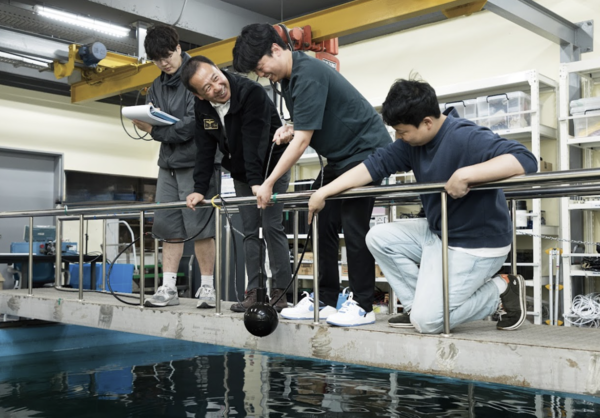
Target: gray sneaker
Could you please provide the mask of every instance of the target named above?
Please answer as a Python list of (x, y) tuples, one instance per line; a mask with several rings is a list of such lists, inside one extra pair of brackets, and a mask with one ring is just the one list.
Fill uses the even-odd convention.
[(195, 296), (198, 298), (197, 308), (201, 309), (205, 309), (214, 308), (216, 303), (215, 296), (215, 289), (209, 286), (204, 285), (200, 286)]
[(160, 286), (155, 294), (149, 298), (144, 301), (144, 306), (151, 307), (159, 307), (179, 305), (179, 300), (178, 295), (176, 290), (166, 286)]

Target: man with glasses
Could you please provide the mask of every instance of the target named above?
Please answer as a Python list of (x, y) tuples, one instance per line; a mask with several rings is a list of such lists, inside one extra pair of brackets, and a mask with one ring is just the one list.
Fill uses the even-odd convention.
[[(181, 68), (191, 58), (187, 53), (182, 52), (177, 32), (170, 26), (158, 25), (148, 30), (144, 43), (147, 56), (161, 71), (160, 76), (154, 80), (146, 97), (146, 102), (180, 119), (177, 123), (167, 126), (154, 126), (138, 120), (132, 122), (139, 129), (150, 134), (153, 139), (161, 143), (158, 162), (159, 170), (156, 194), (156, 201), (162, 203), (178, 201), (185, 201), (187, 196), (195, 191), (193, 176), (197, 149), (194, 140), (195, 123), (193, 94), (185, 88), (180, 79)], [(197, 308), (213, 308), (215, 302), (213, 274), (214, 270), (215, 250), (214, 240), (215, 224), (211, 216), (212, 211), (207, 209), (192, 211), (188, 209), (175, 210), (157, 210), (154, 215), (153, 234), (159, 238), (169, 241), (163, 243), (163, 282), (154, 295), (146, 300), (146, 306), (164, 307), (179, 304), (176, 282), (177, 273), (183, 252), (183, 239), (194, 237), (194, 246), (201, 273), (201, 285), (195, 295), (199, 298)], [(212, 178), (206, 196), (211, 197), (217, 194), (220, 177), (220, 165), (221, 153), (215, 157)]]

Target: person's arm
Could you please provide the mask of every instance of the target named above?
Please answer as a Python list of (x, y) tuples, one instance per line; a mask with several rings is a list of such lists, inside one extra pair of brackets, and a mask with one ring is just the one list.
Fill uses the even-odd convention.
[(246, 173), (246, 179), (249, 186), (261, 185), (264, 180), (265, 167), (263, 166), (268, 163), (265, 158), (271, 145), (271, 122), (279, 120), (275, 108), (266, 93), (263, 87), (257, 84), (250, 91), (246, 96), (241, 108), (241, 132), (240, 130), (241, 138), (235, 138), (236, 142), (241, 141), (243, 152), (243, 162)]
[(485, 183), (525, 174), (525, 170), (516, 157), (511, 154), (505, 154), (481, 163), (469, 166), (463, 167), (455, 171), (445, 186), (446, 191), (452, 198), (457, 199), (465, 196), (470, 190), (470, 185)]
[(291, 169), (293, 166), (299, 159), (310, 143), (314, 131), (295, 131), (294, 138), (289, 144), (271, 173), (268, 177), (262, 184), (256, 193), (257, 199), (257, 204), (258, 208), (266, 208), (271, 201), (272, 189), (276, 181)]
[(345, 173), (330, 183), (318, 189), (311, 197), (308, 204), (309, 211), (308, 218), (309, 225), (311, 223), (313, 214), (322, 210), (325, 205), (325, 199), (338, 194), (355, 187), (363, 186), (374, 181), (369, 171), (363, 162)]
[(446, 183), (445, 188), (449, 195), (455, 199), (463, 197), (469, 192), (470, 186), (487, 182), (494, 181), (537, 171), (537, 159), (524, 145), (514, 140), (507, 140), (484, 128), (473, 129), (469, 128), (470, 132), (468, 136), (466, 150), (464, 154), (471, 163), (462, 164), (461, 168), (457, 169)]
[(171, 143), (180, 143), (195, 139), (194, 138), (195, 121), (194, 116), (194, 102), (195, 98), (192, 93), (186, 90), (185, 93), (186, 107), (185, 114), (181, 116), (174, 114), (173, 116), (177, 117), (181, 120), (171, 125), (165, 126), (153, 126), (149, 132), (153, 139), (160, 142)]

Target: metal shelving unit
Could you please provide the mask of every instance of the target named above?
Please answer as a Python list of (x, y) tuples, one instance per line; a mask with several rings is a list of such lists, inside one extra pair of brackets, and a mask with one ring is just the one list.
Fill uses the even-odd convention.
[[(570, 93), (571, 81), (573, 74), (579, 76), (581, 83), (581, 98), (593, 97), (594, 87), (600, 84), (600, 59), (595, 59), (561, 64), (559, 74), (559, 127), (560, 149), (560, 170), (570, 170), (570, 153), (571, 147), (577, 147), (583, 149), (583, 168), (588, 168), (592, 166), (592, 150), (600, 148), (600, 136), (588, 136), (576, 137), (570, 134), (569, 121), (589, 116), (571, 116), (569, 110), (571, 97)], [(572, 277), (584, 278), (585, 293), (594, 292), (595, 278), (600, 277), (599, 273), (583, 269), (577, 264), (573, 264), (573, 258), (585, 256), (592, 257), (598, 257), (595, 246), (591, 244), (585, 244), (584, 254), (573, 252), (571, 223), (571, 211), (583, 211), (583, 240), (587, 243), (595, 243), (594, 215), (600, 208), (600, 197), (594, 199), (589, 197), (584, 200), (573, 200), (569, 197), (563, 197), (561, 201), (561, 236), (563, 240), (563, 299), (564, 315), (570, 311), (574, 299)]]

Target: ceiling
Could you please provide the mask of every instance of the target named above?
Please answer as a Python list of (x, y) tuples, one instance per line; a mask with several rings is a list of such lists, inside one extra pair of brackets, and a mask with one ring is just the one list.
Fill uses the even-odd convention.
[[(67, 54), (69, 43), (86, 44), (96, 41), (101, 42), (111, 51), (136, 57), (140, 55), (136, 35), (136, 25), (147, 26), (158, 23), (176, 24), (181, 40), (182, 49), (187, 50), (236, 36), (244, 25), (258, 22), (277, 23), (349, 2), (349, 0), (76, 0), (20, 0), (0, 0), (0, 84), (33, 89), (58, 94), (69, 95), (69, 85), (65, 79), (57, 80), (48, 66), (49, 62)], [(35, 4), (80, 15), (130, 28), (130, 36), (123, 38), (116, 38), (93, 31), (76, 27), (38, 15), (34, 10)], [(404, 21), (340, 38), (340, 45), (350, 43), (412, 27), (445, 19), (440, 13)]]

